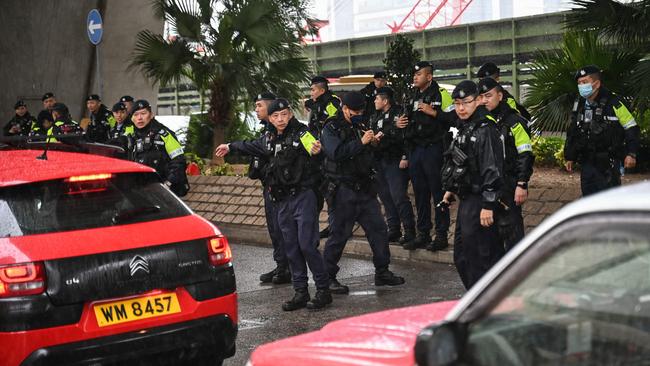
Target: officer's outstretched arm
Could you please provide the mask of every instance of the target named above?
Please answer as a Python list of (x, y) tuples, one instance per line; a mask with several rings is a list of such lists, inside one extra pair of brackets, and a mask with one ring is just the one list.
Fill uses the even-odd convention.
[(229, 143), (229, 148), (231, 152), (238, 152), (244, 154), (258, 157), (262, 157), (266, 155), (267, 151), (265, 145), (266, 139), (266, 135), (261, 135), (258, 139), (247, 141), (237, 141)]
[(341, 161), (355, 156), (362, 152), (365, 146), (357, 139), (347, 142), (343, 142), (335, 131), (333, 131), (331, 127), (327, 126), (323, 130), (321, 139), (322, 149), (327, 158), (333, 161)]
[(490, 210), (495, 210), (499, 197), (499, 191), (503, 183), (503, 171), (504, 149), (503, 144), (497, 135), (496, 127), (492, 126), (485, 126), (478, 129), (478, 151), (476, 152), (478, 157), (478, 169), (480, 173), (481, 181), (480, 186), (482, 197), (482, 208)]

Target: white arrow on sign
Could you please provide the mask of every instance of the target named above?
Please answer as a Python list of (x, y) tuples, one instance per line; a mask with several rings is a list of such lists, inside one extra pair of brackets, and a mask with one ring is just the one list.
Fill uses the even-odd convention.
[(88, 28), (91, 35), (94, 35), (95, 31), (96, 30), (100, 30), (102, 29), (102, 25), (101, 23), (95, 24), (93, 20), (92, 19), (89, 23)]

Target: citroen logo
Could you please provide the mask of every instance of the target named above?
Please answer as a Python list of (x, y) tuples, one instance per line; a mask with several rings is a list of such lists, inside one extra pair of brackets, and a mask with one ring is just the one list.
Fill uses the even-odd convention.
[(149, 266), (149, 264), (146, 259), (139, 255), (135, 255), (130, 262), (129, 266), (130, 270), (130, 275), (133, 277), (135, 273), (139, 272), (137, 271), (142, 271), (148, 274), (150, 273)]

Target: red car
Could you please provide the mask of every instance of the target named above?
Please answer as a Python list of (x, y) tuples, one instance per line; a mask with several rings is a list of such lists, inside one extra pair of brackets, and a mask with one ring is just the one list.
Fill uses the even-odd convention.
[(650, 358), (650, 181), (607, 191), (581, 199), (557, 212), (524, 238), (457, 302), (445, 302), (392, 310), (335, 321), (324, 326), (321, 330), (262, 345), (252, 352), (248, 366), (292, 365), (318, 366), (401, 365), (405, 366), (464, 365), (497, 366), (514, 365), (648, 365)]
[[(153, 169), (132, 162), (77, 152), (49, 151), (46, 159), (41, 159), (42, 151), (5, 147), (0, 150), (0, 345), (0, 364), (5, 365), (69, 365), (182, 364), (187, 363), (217, 365), (234, 354), (237, 329), (237, 299), (231, 251), (227, 240), (215, 226), (195, 214), (163, 185)], [(65, 149), (64, 144), (52, 144), (51, 149)]]

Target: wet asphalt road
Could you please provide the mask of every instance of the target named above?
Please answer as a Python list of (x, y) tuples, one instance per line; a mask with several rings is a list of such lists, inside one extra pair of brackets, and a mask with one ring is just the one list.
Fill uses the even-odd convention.
[[(239, 298), (239, 329), (236, 355), (224, 362), (227, 366), (243, 366), (251, 353), (257, 346), (275, 340), (319, 329), (328, 322), (341, 318), (388, 309), (458, 298), (465, 292), (453, 266), (440, 264), (428, 264), (397, 262), (391, 264), (391, 270), (407, 279), (405, 285), (394, 287), (374, 287), (374, 268), (371, 261), (367, 259), (344, 257), (340, 263), (341, 271), (338, 276), (339, 281), (350, 286), (350, 295), (334, 295), (334, 303), (324, 310), (310, 311), (303, 309), (291, 312), (281, 311), (281, 304), (293, 296), (291, 285), (268, 285), (259, 283), (259, 275), (274, 268), (271, 248), (236, 244), (231, 243), (233, 253)], [(310, 293), (314, 295), (315, 289), (310, 281)]]

